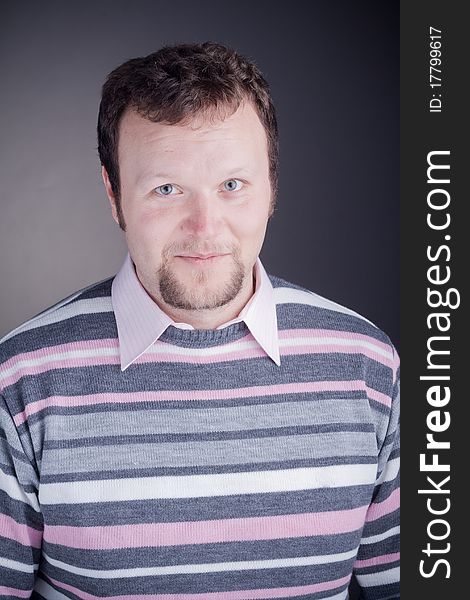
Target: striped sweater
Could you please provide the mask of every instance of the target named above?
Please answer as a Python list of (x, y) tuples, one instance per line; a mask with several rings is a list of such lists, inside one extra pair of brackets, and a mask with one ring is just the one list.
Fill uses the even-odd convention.
[(269, 275), (274, 290), (279, 332), (281, 363), (278, 367), (259, 347), (242, 321), (220, 330), (184, 330), (170, 326), (156, 342), (124, 371), (120, 370), (118, 335), (111, 300), (111, 279), (83, 290), (18, 328), (0, 343), (0, 598), (154, 600), (347, 599), (350, 579), (354, 572), (366, 600), (398, 598), (399, 390), (398, 358), (387, 336), (364, 318), (284, 280)]

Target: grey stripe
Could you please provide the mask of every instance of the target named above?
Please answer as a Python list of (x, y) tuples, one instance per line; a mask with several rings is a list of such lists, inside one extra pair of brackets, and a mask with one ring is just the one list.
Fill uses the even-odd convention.
[(343, 562), (348, 560), (355, 559), (357, 552), (357, 547), (347, 552), (322, 555), (312, 555), (293, 557), (284, 555), (279, 558), (269, 559), (262, 558), (245, 560), (231, 560), (223, 561), (219, 560), (201, 563), (199, 558), (197, 562), (191, 563), (186, 562), (173, 565), (151, 566), (144, 566), (109, 569), (82, 567), (53, 558), (44, 553), (45, 560), (51, 565), (72, 573), (95, 580), (136, 578), (141, 577), (156, 577), (185, 574), (205, 575), (209, 573), (248, 571), (283, 568), (289, 567), (298, 568), (314, 565)]
[[(140, 405), (133, 406), (133, 410), (109, 412), (109, 409), (99, 414), (63, 415), (53, 414), (45, 417), (48, 439), (61, 440), (100, 437), (104, 434), (111, 435), (193, 434), (208, 432), (241, 431), (252, 428), (255, 423), (257, 428), (274, 428), (286, 426), (323, 425), (334, 423), (347, 424), (371, 423), (368, 402), (355, 400), (322, 399), (318, 400), (311, 399), (288, 403), (283, 396), (283, 401), (269, 404), (238, 405), (234, 407), (216, 408), (192, 408), (193, 404), (187, 405), (185, 409), (170, 409), (160, 408), (160, 402), (156, 403), (153, 410), (146, 404), (144, 411)], [(30, 427), (33, 437), (42, 433), (40, 423)]]
[(360, 537), (360, 531), (328, 536), (308, 536), (293, 538), (277, 539), (258, 541), (166, 546), (159, 547), (157, 552), (154, 548), (111, 549), (105, 551), (76, 549), (63, 546), (59, 548), (55, 545), (44, 542), (44, 550), (47, 555), (65, 562), (90, 569), (90, 565), (99, 565), (99, 568), (108, 569), (171, 565), (176, 564), (201, 562), (202, 548), (205, 562), (229, 561), (234, 559), (242, 561), (249, 560), (257, 560), (261, 557), (268, 560), (286, 556), (290, 557), (311, 555), (313, 547), (317, 555), (332, 554), (350, 551), (359, 545)]
[[(367, 526), (367, 536), (379, 535), (384, 531), (396, 526), (399, 522), (399, 517), (397, 513), (398, 509), (386, 515), (385, 515), (374, 521), (369, 522)], [(394, 551), (397, 551), (395, 546)]]
[(360, 555), (357, 557), (361, 560), (365, 560), (389, 553), (395, 553), (397, 548), (399, 547), (399, 536), (400, 534), (398, 526), (394, 534), (375, 542), (367, 543), (360, 548)]
[(240, 464), (236, 463), (223, 465), (199, 466), (190, 465), (186, 467), (148, 467), (140, 469), (120, 469), (118, 473), (114, 471), (98, 470), (80, 473), (74, 472), (62, 472), (54, 474), (45, 475), (41, 476), (41, 484), (51, 483), (96, 481), (114, 479), (118, 476), (122, 478), (136, 478), (147, 477), (197, 475), (250, 472), (257, 471), (261, 468), (264, 471), (310, 467), (323, 467), (343, 465), (376, 464), (376, 456), (356, 456), (335, 457), (315, 459), (314, 458), (290, 460), (273, 462), (251, 463)]
[(42, 459), (42, 474), (46, 475), (65, 471), (79, 473), (100, 470), (140, 469), (148, 466), (149, 460), (161, 467), (170, 467), (207, 465), (244, 464), (272, 461), (351, 455), (376, 455), (376, 441), (374, 432), (339, 432), (326, 435), (302, 435), (222, 441), (173, 443), (136, 445), (131, 444), (100, 447), (86, 447), (44, 451)]
[[(1, 556), (27, 565), (38, 564), (40, 560), (41, 549), (37, 548), (30, 548), (21, 544), (16, 541), (11, 540), (5, 537), (1, 537)], [(4, 583), (0, 577), (0, 585)], [(0, 575), (2, 574), (0, 569)], [(23, 572), (23, 577), (25, 577)]]
[(249, 429), (226, 431), (228, 430), (187, 433), (175, 433), (123, 435), (122, 434), (80, 438), (45, 441), (43, 445), (43, 450), (66, 449), (97, 446), (101, 447), (117, 445), (121, 446), (127, 444), (156, 444), (198, 441), (206, 441), (210, 442), (219, 440), (242, 439), (285, 436), (290, 435), (323, 434), (343, 432), (374, 432), (373, 423), (328, 423), (323, 425), (309, 425), (303, 426), (297, 425), (285, 427), (272, 427), (260, 429)]
[[(42, 529), (43, 520), (42, 519), (42, 514), (35, 511), (31, 506), (20, 500), (10, 497), (4, 490), (0, 489), (0, 505), (3, 514), (7, 514), (13, 518), (17, 523), (26, 524), (38, 530)], [(2, 538), (2, 550), (5, 540), (6, 539)], [(25, 557), (29, 554), (24, 546), (25, 550)]]
[[(343, 577), (350, 575), (354, 559), (327, 565), (271, 569), (262, 569), (251, 571), (239, 571), (203, 574), (166, 575), (152, 578), (152, 584), (155, 588), (159, 588), (166, 594), (201, 593), (220, 592), (244, 589), (259, 589), (277, 587), (284, 587), (294, 580), (296, 585), (309, 585)], [(122, 595), (123, 589), (131, 589), (133, 595), (149, 593), (149, 583), (145, 577), (124, 579), (111, 579), (106, 581), (106, 593), (111, 596)], [(67, 583), (83, 590), (83, 576), (67, 573)], [(63, 581), (63, 570), (47, 564), (47, 572), (49, 576)]]
[(344, 306), (334, 302), (307, 289), (294, 289), (290, 286), (286, 287), (279, 286), (279, 287), (274, 288), (274, 296), (276, 303), (280, 304), (287, 303), (292, 303), (317, 307), (322, 309), (329, 310), (352, 316), (363, 320), (370, 325), (376, 327), (373, 323), (358, 313)]
[[(347, 510), (366, 505), (370, 502), (373, 491), (373, 485), (314, 489), (279, 493), (235, 495), (220, 497), (194, 498), (165, 499), (108, 503), (47, 505), (42, 506), (45, 521), (50, 525), (66, 525), (70, 526), (127, 524), (184, 521), (195, 521), (216, 519), (222, 519), (317, 512)], [(380, 533), (381, 527), (373, 533)], [(337, 547), (337, 539), (332, 546)], [(396, 525), (394, 521), (390, 527)]]

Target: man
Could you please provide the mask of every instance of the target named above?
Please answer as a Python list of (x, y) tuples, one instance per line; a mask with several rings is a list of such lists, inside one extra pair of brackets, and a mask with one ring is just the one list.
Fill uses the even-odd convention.
[(353, 572), (365, 598), (398, 598), (398, 358), (387, 336), (358, 314), (265, 272), (258, 257), (276, 197), (278, 160), (276, 118), (266, 82), (253, 64), (220, 44), (206, 43), (165, 48), (144, 58), (129, 60), (111, 73), (104, 85), (98, 124), (99, 149), (104, 183), (114, 218), (126, 234), (129, 254), (117, 276), (78, 292), (7, 335), (0, 347), (1, 425), (0, 468), (0, 597), (15, 598), (235, 599), (268, 598), (346, 599)]

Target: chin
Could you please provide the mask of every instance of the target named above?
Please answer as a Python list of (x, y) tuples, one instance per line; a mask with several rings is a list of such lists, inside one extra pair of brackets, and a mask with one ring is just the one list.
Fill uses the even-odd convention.
[(173, 307), (185, 310), (206, 310), (215, 309), (226, 305), (236, 298), (242, 289), (244, 281), (243, 271), (234, 268), (231, 273), (226, 271), (216, 275), (195, 271), (192, 277), (179, 277), (172, 271), (160, 271), (160, 294), (165, 303)]

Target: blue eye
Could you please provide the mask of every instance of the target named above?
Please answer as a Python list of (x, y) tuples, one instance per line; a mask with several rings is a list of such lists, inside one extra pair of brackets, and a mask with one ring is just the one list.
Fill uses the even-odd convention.
[(236, 179), (230, 179), (226, 181), (225, 181), (223, 185), (225, 190), (230, 192), (234, 191), (238, 191), (242, 187), (242, 183), (240, 180)]
[(176, 187), (171, 184), (168, 183), (157, 187), (155, 190), (157, 194), (165, 196), (172, 195), (173, 192), (176, 192)]

